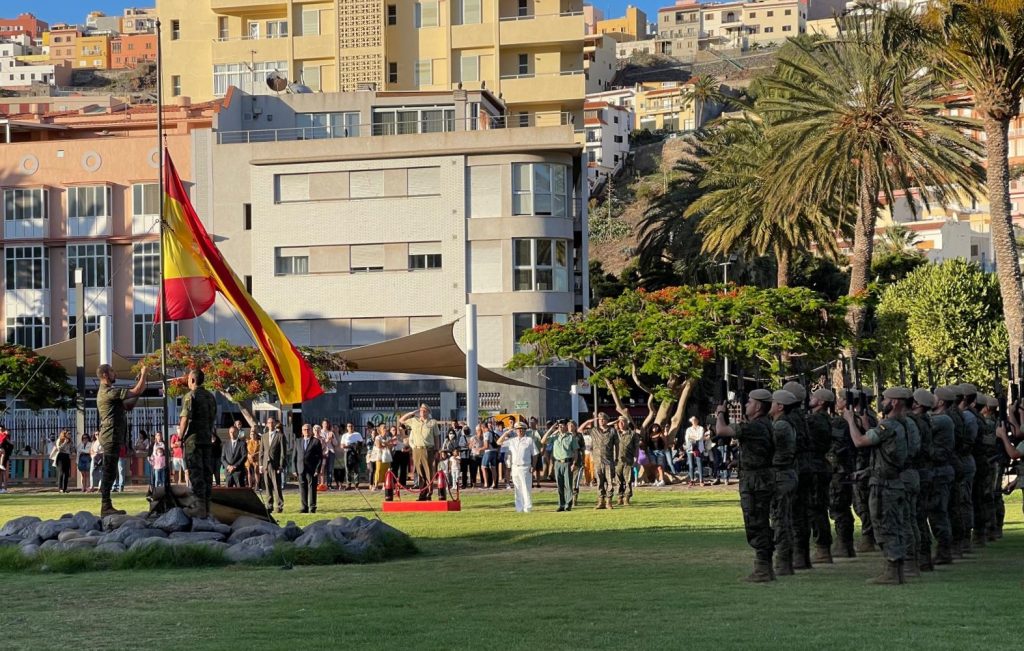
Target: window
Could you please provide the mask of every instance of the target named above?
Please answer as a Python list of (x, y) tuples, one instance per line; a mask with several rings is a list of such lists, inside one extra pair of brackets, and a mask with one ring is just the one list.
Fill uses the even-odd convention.
[(244, 282), (244, 286), (247, 293), (251, 296), (252, 294), (252, 275), (245, 275), (243, 278)]
[(266, 21), (266, 38), (284, 38), (288, 36), (288, 25), (287, 21)]
[(252, 230), (252, 207), (251, 203), (243, 203), (243, 229), (247, 231)]
[(791, 26), (790, 25), (786, 25), (782, 26), (782, 32), (787, 32), (791, 31)]
[(350, 271), (355, 273), (370, 272), (378, 272), (383, 271), (384, 253), (384, 247), (380, 244), (372, 245), (354, 245), (350, 247)]
[(111, 285), (111, 262), (109, 245), (103, 244), (68, 244), (67, 249), (68, 281), (68, 288), (75, 286), (75, 269), (82, 269), (84, 286), (94, 288), (104, 288)]
[(773, 33), (773, 27), (765, 27), (764, 30), (765, 33)]
[(419, 60), (415, 62), (414, 75), (414, 85), (419, 86), (432, 85), (432, 60)]
[(387, 6), (387, 24), (392, 26), (397, 25), (397, 6), (393, 4)]
[(156, 232), (159, 221), (160, 208), (159, 203), (159, 187), (157, 183), (138, 183), (133, 185), (132, 213), (133, 217), (133, 233), (137, 234), (152, 233)]
[(398, 66), (397, 62), (388, 62), (388, 83), (398, 83)]
[(221, 40), (228, 40), (229, 34), (228, 17), (222, 16), (218, 18), (218, 38)]
[(462, 0), (461, 5), (461, 24), (477, 24), (482, 22), (482, 0)]
[(774, 12), (769, 10), (768, 12), (767, 10), (767, 15), (768, 17), (772, 17), (774, 16)]
[[(140, 356), (150, 354), (158, 349), (160, 342), (160, 335), (154, 323), (154, 313), (135, 313), (133, 321), (134, 329), (134, 340), (133, 351), (135, 355)], [(166, 324), (166, 339), (169, 343), (178, 337), (178, 322), (171, 321)]]
[(309, 273), (308, 266), (308, 249), (296, 247), (281, 247), (276, 250), (275, 263), (275, 275), (305, 275)]
[(319, 91), (322, 89), (321, 82), (321, 67), (318, 65), (303, 64), (301, 76), (302, 83), (314, 91)]
[(756, 12), (750, 12), (748, 15), (748, 17), (752, 19), (755, 18), (756, 18)]
[(529, 12), (528, 0), (518, 0), (518, 9), (517, 13), (518, 17), (527, 17), (530, 15)]
[(513, 163), (513, 215), (549, 215), (563, 217), (567, 215), (567, 167), (563, 165), (543, 163)]
[(6, 277), (6, 290), (40, 290), (49, 288), (49, 278), (48, 257), (43, 246), (27, 246), (25, 247), (10, 247), (5, 249)]
[(460, 80), (463, 82), (474, 82), (479, 81), (479, 56), (472, 55), (472, 56), (462, 55), (461, 62)]
[(249, 71), (250, 64), (246, 63), (224, 64), (214, 64), (214, 93), (218, 96), (223, 96), (231, 85), (255, 94), (267, 94), (271, 93), (265, 82), (267, 75), (271, 72), (287, 69), (287, 61), (269, 61), (267, 62), (255, 62), (252, 66), (252, 72)]
[(176, 97), (181, 95), (181, 75), (171, 75), (171, 91), (172, 97)]
[(249, 38), (254, 40), (260, 38), (260, 23), (255, 21), (249, 23)]
[(49, 344), (49, 317), (19, 316), (17, 317), (7, 317), (6, 322), (6, 342), (16, 344), (32, 349), (40, 348)]
[(442, 267), (441, 260), (441, 254), (419, 254), (415, 255), (409, 255), (409, 270), (432, 269), (439, 269)]
[(568, 314), (540, 313), (514, 313), (513, 318), (514, 332), (515, 352), (521, 352), (525, 349), (519, 345), (519, 341), (524, 334), (537, 326), (557, 323), (564, 324), (568, 322)]
[(171, 20), (171, 40), (180, 40), (180, 20)]
[(784, 15), (788, 16), (792, 14), (791, 9), (785, 9), (784, 11)]
[(514, 291), (568, 291), (568, 241), (559, 239), (514, 239), (513, 243)]
[(48, 191), (42, 188), (33, 188), (31, 189), (9, 189), (4, 191), (4, 219), (8, 221), (16, 220), (47, 219)]
[(518, 123), (519, 127), (530, 127), (530, 114), (527, 112), (518, 112)]
[(68, 218), (109, 217), (111, 213), (112, 192), (110, 186), (82, 186), (67, 188), (68, 202)]
[(319, 113), (296, 113), (296, 126), (303, 128), (302, 139), (354, 137), (359, 136), (360, 114), (356, 110), (351, 112)]
[(114, 41), (111, 45), (111, 49), (112, 53), (117, 54), (121, 54), (121, 45), (122, 45), (120, 41)]
[(518, 67), (517, 67), (519, 75), (525, 75), (529, 74), (529, 54), (519, 54), (518, 57)]
[(622, 143), (623, 141), (623, 137), (619, 135), (615, 135), (612, 140), (616, 143)]
[(438, 0), (424, 0), (414, 5), (414, 26), (417, 28), (438, 26), (439, 22), (439, 4)]
[[(84, 335), (99, 329), (100, 315), (86, 315), (84, 318)], [(77, 315), (69, 315), (68, 320), (68, 338), (73, 339), (77, 336)]]
[(133, 281), (135, 287), (152, 286), (157, 286), (160, 277), (159, 268), (159, 242), (145, 242), (133, 244)]
[(301, 17), (301, 21), (302, 36), (320, 35), (320, 10), (315, 10), (303, 9)]

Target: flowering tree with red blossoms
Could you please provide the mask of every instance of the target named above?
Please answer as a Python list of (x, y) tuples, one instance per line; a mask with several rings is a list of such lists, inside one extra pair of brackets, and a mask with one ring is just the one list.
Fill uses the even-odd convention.
[[(215, 343), (194, 344), (183, 336), (168, 345), (166, 354), (168, 381), (168, 394), (172, 397), (178, 397), (188, 393), (187, 375), (190, 370), (200, 369), (205, 373), (205, 387), (239, 406), (242, 413), (251, 426), (255, 426), (255, 420), (251, 410), (252, 402), (258, 398), (270, 399), (275, 393), (276, 389), (268, 367), (259, 349), (253, 346), (234, 345), (222, 340)], [(335, 386), (329, 375), (328, 371), (345, 370), (343, 360), (335, 354), (317, 349), (303, 348), (300, 351), (314, 372), (323, 390), (329, 390)], [(157, 350), (141, 361), (159, 378), (160, 354)]]
[(731, 286), (672, 287), (652, 292), (637, 289), (605, 301), (585, 315), (577, 315), (565, 324), (544, 324), (524, 333), (520, 340), (524, 350), (513, 357), (506, 366), (511, 369), (547, 364), (557, 360), (577, 362), (591, 371), (591, 381), (606, 388), (620, 413), (628, 415), (622, 396), (636, 391), (646, 396), (648, 411), (644, 426), (671, 418), (671, 431), (675, 433), (685, 417), (687, 401), (699, 381), (708, 373), (712, 373), (720, 356), (727, 356), (752, 374), (756, 368), (764, 378), (782, 378), (792, 360), (800, 357), (805, 364), (834, 359), (847, 334), (842, 307), (805, 288), (766, 289)]
[(18, 401), (23, 401), (33, 410), (45, 408), (66, 408), (72, 406), (77, 392), (69, 382), (66, 369), (56, 361), (40, 356), (30, 349), (14, 344), (0, 343), (0, 396), (18, 396)]

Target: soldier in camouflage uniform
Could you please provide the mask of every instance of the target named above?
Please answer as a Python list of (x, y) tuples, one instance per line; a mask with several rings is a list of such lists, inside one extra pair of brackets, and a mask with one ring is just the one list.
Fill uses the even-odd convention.
[(847, 408), (846, 396), (842, 394), (837, 397), (836, 407), (840, 415), (832, 418), (832, 442), (827, 456), (832, 472), (829, 488), (829, 513), (835, 524), (836, 542), (834, 555), (849, 558), (856, 557), (853, 538), (854, 534), (854, 518), (852, 510), (853, 500), (853, 482), (852, 477), (856, 463), (855, 457), (856, 453), (845, 418), (841, 415)]
[[(640, 438), (638, 433), (631, 422), (625, 416), (620, 416), (616, 423), (618, 442), (617, 446), (616, 477), (618, 484), (618, 505), (630, 505), (633, 492), (633, 470), (639, 448)], [(612, 499), (609, 495), (609, 505)]]
[(793, 413), (799, 405), (797, 398), (789, 391), (781, 390), (773, 393), (771, 411), (774, 452), (772, 463), (775, 475), (775, 479), (770, 518), (777, 552), (775, 570), (778, 575), (790, 575), (794, 574), (793, 507), (793, 498), (798, 485), (797, 461), (796, 456), (797, 434), (786, 415)]
[(193, 493), (196, 499), (195, 506), (185, 511), (192, 517), (204, 518), (208, 516), (211, 496), (212, 468), (210, 449), (216, 422), (216, 399), (203, 385), (205, 378), (203, 371), (197, 369), (190, 372), (187, 380), (190, 391), (183, 399), (178, 431), (182, 438), (184, 457)]
[(934, 392), (935, 401), (929, 419), (932, 437), (932, 497), (928, 505), (928, 521), (936, 541), (935, 565), (951, 564), (953, 560), (954, 541), (952, 523), (956, 518), (952, 507), (951, 496), (955, 489), (955, 424), (950, 414), (954, 408), (956, 394), (947, 387), (938, 387)]
[(916, 515), (918, 539), (918, 570), (923, 571), (934, 571), (931, 553), (931, 544), (932, 538), (929, 532), (928, 521), (929, 507), (933, 498), (933, 454), (932, 431), (928, 411), (934, 406), (935, 396), (925, 389), (917, 389), (913, 393), (912, 411), (907, 414), (915, 423), (921, 439), (919, 454), (911, 461), (917, 470), (919, 478), (919, 489), (916, 506)]
[(921, 445), (921, 435), (915, 420), (911, 416), (910, 406), (913, 400), (911, 393), (902, 417), (896, 418), (904, 428), (907, 436), (907, 462), (899, 477), (904, 483), (906, 494), (902, 522), (907, 548), (907, 560), (902, 569), (906, 576), (920, 576), (919, 548), (921, 536), (918, 529), (917, 512), (917, 503), (920, 496), (920, 476), (918, 468)]
[(103, 459), (100, 490), (101, 504), (100, 517), (116, 514), (124, 514), (125, 511), (114, 508), (111, 501), (111, 489), (117, 477), (120, 448), (128, 445), (128, 430), (125, 410), (131, 409), (145, 388), (146, 367), (142, 366), (136, 384), (131, 389), (115, 387), (116, 372), (110, 365), (104, 364), (97, 367), (97, 377), (100, 383), (96, 398), (99, 423), (99, 442)]
[[(855, 481), (853, 487), (853, 505), (856, 513), (861, 522), (861, 534), (855, 550), (860, 553), (876, 551), (874, 531), (870, 508), (870, 481), (871, 453), (869, 449), (857, 449), (856, 454)], [(865, 410), (866, 424), (869, 428), (877, 427), (878, 421), (877, 413), (868, 405)], [(865, 404), (870, 404), (874, 394), (866, 388), (857, 392), (862, 398)]]
[(974, 502), (974, 527), (973, 544), (985, 547), (989, 539), (989, 532), (995, 520), (995, 502), (994, 498), (996, 475), (995, 458), (999, 451), (997, 438), (995, 432), (998, 401), (991, 397), (979, 394), (976, 404), (979, 409), (979, 434), (974, 446), (973, 451), (976, 467), (976, 472), (973, 490)]
[(905, 513), (906, 487), (901, 475), (907, 466), (908, 455), (907, 434), (900, 420), (903, 416), (911, 397), (911, 392), (906, 388), (895, 387), (885, 390), (884, 417), (876, 428), (868, 428), (862, 435), (861, 430), (868, 424), (865, 416), (859, 419), (849, 409), (844, 413), (855, 445), (860, 448), (871, 448), (870, 506), (875, 538), (882, 549), (885, 565), (883, 573), (869, 582), (877, 584), (901, 584), (905, 582), (903, 568), (907, 551), (903, 518)]
[(973, 453), (979, 430), (979, 419), (974, 405), (977, 391), (973, 384), (958, 384), (959, 409), (964, 425), (957, 440), (956, 450), (962, 467), (962, 479), (959, 485), (959, 501), (962, 537), (961, 542), (961, 553), (971, 553), (971, 536), (974, 526), (974, 512), (973, 489), (974, 481), (977, 470)]
[(772, 464), (774, 456), (774, 437), (769, 413), (772, 407), (772, 393), (763, 389), (757, 389), (750, 392), (745, 409), (746, 422), (730, 425), (726, 423), (727, 406), (721, 404), (717, 410), (716, 433), (723, 437), (735, 437), (739, 444), (740, 452), (740, 497), (747, 542), (755, 551), (754, 571), (744, 579), (749, 582), (769, 582), (775, 579), (772, 569), (773, 537), (769, 518), (775, 482)]
[(963, 540), (964, 536), (962, 510), (962, 485), (964, 481), (964, 470), (963, 457), (957, 450), (964, 447), (963, 442), (966, 438), (965, 424), (963, 416), (958, 406), (962, 399), (962, 392), (958, 385), (943, 387), (953, 393), (955, 397), (952, 403), (945, 412), (953, 423), (954, 441), (953, 452), (950, 462), (954, 472), (954, 479), (950, 491), (949, 506), (952, 547), (952, 555), (958, 558), (963, 558)]
[(790, 425), (796, 434), (796, 467), (798, 479), (797, 486), (792, 496), (793, 546), (793, 569), (812, 569), (809, 549), (810, 545), (811, 527), (812, 494), (814, 489), (814, 480), (812, 468), (812, 460), (813, 452), (808, 429), (807, 416), (802, 407), (806, 392), (803, 386), (796, 382), (788, 382), (783, 385), (783, 390), (790, 392), (798, 401), (796, 406), (782, 416)]
[(584, 422), (580, 427), (581, 432), (589, 431), (592, 438), (592, 459), (595, 475), (598, 481), (599, 501), (594, 509), (612, 509), (612, 499), (614, 488), (614, 477), (618, 439), (618, 435), (615, 429), (608, 426), (605, 414), (601, 413), (596, 418)]
[(835, 394), (827, 389), (819, 389), (812, 393), (810, 401), (811, 412), (807, 417), (808, 439), (811, 447), (810, 466), (812, 481), (808, 517), (816, 548), (814, 562), (832, 563), (831, 547), (832, 543), (831, 526), (828, 514), (829, 495), (831, 471), (827, 458), (832, 444), (832, 420), (831, 408), (835, 401)]

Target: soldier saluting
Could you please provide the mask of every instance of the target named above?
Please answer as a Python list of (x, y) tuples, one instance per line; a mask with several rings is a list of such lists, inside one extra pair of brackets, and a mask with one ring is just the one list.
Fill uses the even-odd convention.
[(197, 369), (190, 372), (187, 380), (190, 391), (183, 399), (178, 431), (182, 438), (185, 461), (196, 502), (194, 507), (185, 511), (191, 517), (204, 518), (208, 516), (211, 496), (212, 466), (210, 453), (216, 415), (216, 400), (211, 392), (203, 387), (205, 376), (202, 370)]
[(110, 493), (117, 476), (120, 446), (127, 445), (128, 433), (126, 411), (132, 408), (145, 388), (146, 366), (142, 366), (135, 385), (131, 389), (115, 387), (116, 372), (109, 364), (102, 364), (97, 369), (97, 375), (100, 385), (97, 395), (97, 410), (100, 423), (99, 430), (99, 444), (102, 454), (102, 478), (100, 487), (101, 505), (101, 517), (112, 515), (123, 515), (125, 511), (113, 508)]

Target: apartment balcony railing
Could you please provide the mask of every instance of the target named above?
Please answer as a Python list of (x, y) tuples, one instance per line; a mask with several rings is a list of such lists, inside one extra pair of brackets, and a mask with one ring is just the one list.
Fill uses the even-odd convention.
[(532, 14), (508, 16), (499, 17), (499, 21), (518, 21), (531, 20), (541, 18), (562, 17), (583, 16), (583, 11), (568, 11), (566, 12), (544, 14)]

